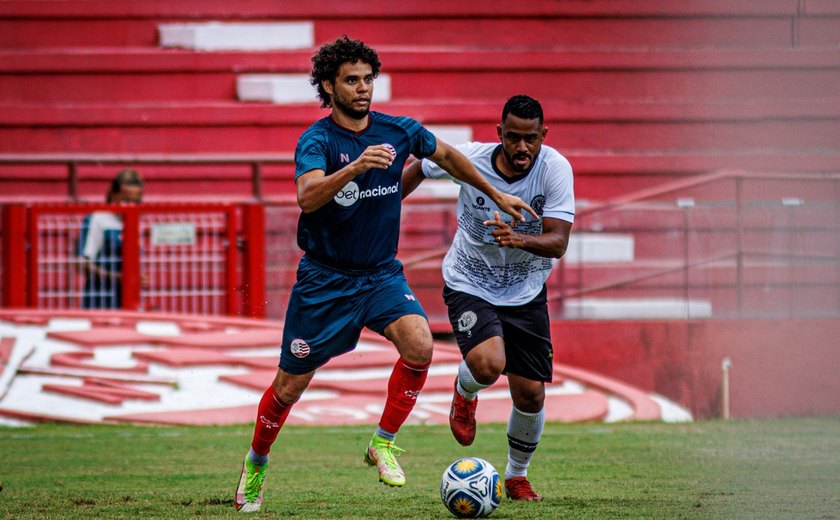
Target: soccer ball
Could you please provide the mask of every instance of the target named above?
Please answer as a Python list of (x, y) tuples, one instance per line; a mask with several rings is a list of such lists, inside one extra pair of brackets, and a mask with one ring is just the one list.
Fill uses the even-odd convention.
[(469, 457), (459, 459), (452, 463), (444, 472), (441, 480), (440, 489), (441, 498), (444, 504), (451, 513), (460, 518), (470, 518), (487, 517), (499, 506), (502, 495), (502, 485), (498, 472), (488, 461), (479, 458)]

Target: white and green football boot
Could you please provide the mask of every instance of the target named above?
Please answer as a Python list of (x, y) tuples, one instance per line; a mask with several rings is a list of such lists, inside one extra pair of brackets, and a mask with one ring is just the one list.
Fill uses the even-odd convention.
[(371, 440), (365, 455), (365, 462), (371, 466), (377, 466), (379, 475), (379, 480), (389, 486), (397, 487), (405, 485), (406, 481), (405, 475), (402, 469), (396, 460), (396, 456), (403, 454), (404, 450), (398, 447), (391, 441), (385, 439), (375, 434)]
[(259, 512), (263, 500), (262, 491), (268, 464), (259, 466), (253, 464), (246, 455), (237, 489), (235, 497), (235, 507), (238, 512)]

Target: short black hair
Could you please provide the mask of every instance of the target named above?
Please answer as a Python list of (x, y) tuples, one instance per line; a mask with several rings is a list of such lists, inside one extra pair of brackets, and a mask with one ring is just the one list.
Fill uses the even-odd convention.
[(310, 83), (318, 89), (318, 96), (322, 102), (321, 106), (325, 108), (331, 107), (331, 97), (321, 85), (324, 80), (334, 82), (338, 75), (341, 65), (345, 63), (355, 63), (360, 61), (371, 66), (374, 79), (379, 75), (381, 64), (376, 51), (366, 45), (360, 40), (352, 40), (345, 35), (332, 42), (322, 45), (318, 51), (311, 57), (312, 65)]
[(508, 114), (512, 114), (517, 117), (524, 119), (531, 119), (538, 118), (541, 125), (543, 124), (544, 120), (543, 110), (539, 102), (535, 99), (526, 95), (516, 95), (508, 99), (504, 107), (502, 113), (502, 122), (504, 122)]

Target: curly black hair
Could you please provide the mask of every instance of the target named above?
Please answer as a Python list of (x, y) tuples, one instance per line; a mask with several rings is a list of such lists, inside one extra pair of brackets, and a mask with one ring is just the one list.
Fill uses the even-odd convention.
[(538, 118), (541, 125), (543, 124), (544, 118), (542, 107), (536, 99), (526, 95), (515, 95), (508, 100), (504, 106), (502, 113), (502, 123), (510, 112), (515, 116), (524, 119), (531, 119)]
[(317, 88), (322, 108), (332, 107), (331, 97), (322, 86), (322, 81), (326, 80), (332, 82), (337, 78), (341, 65), (345, 63), (355, 63), (360, 61), (371, 66), (374, 79), (379, 75), (381, 63), (376, 52), (371, 48), (367, 46), (360, 40), (352, 40), (345, 35), (333, 42), (325, 44), (312, 56), (311, 60), (313, 65), (310, 77), (310, 83)]

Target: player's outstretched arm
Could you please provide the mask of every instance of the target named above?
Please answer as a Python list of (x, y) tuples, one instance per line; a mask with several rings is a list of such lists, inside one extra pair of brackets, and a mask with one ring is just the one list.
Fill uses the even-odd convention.
[(402, 199), (404, 199), (416, 189), (421, 184), (425, 177), (422, 171), (422, 160), (415, 160), (403, 171), (402, 178)]
[(437, 139), (437, 149), (429, 158), (453, 177), (472, 186), (486, 194), (502, 211), (513, 217), (514, 222), (526, 220), (521, 211), (526, 211), (539, 220), (538, 214), (526, 203), (517, 197), (497, 191), (475, 168), (466, 156), (451, 146)]

